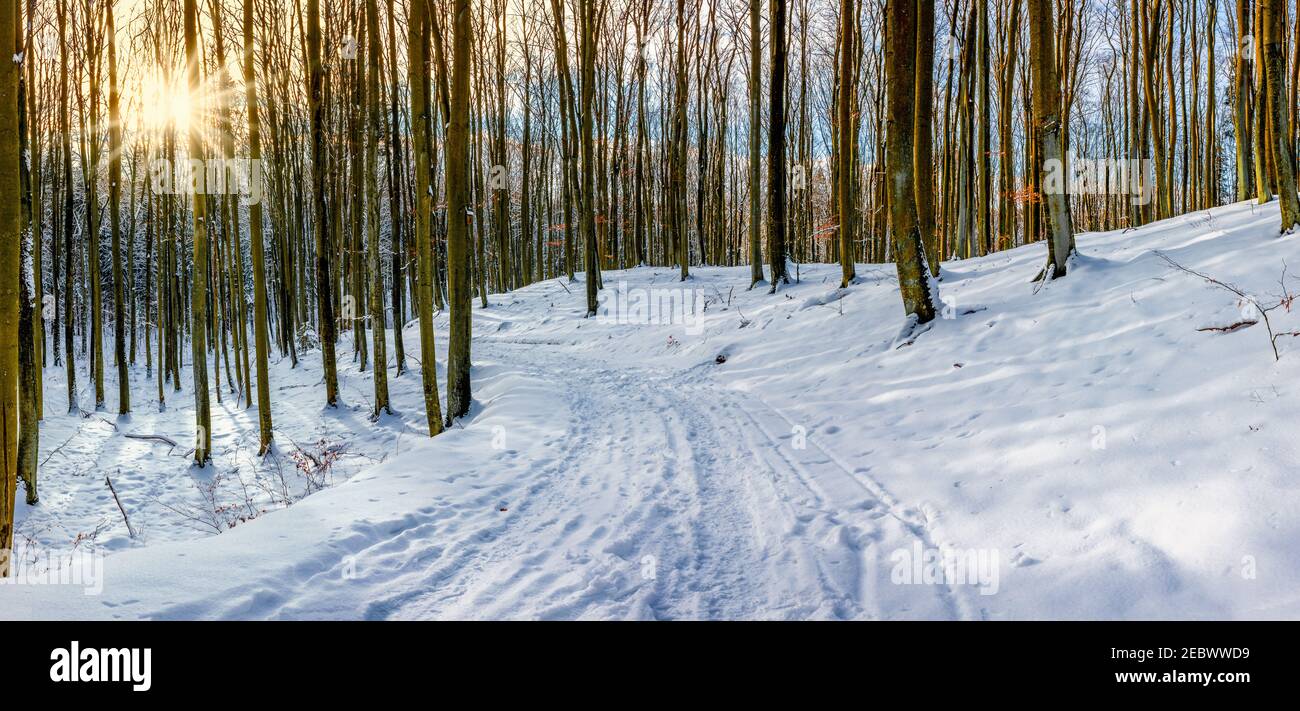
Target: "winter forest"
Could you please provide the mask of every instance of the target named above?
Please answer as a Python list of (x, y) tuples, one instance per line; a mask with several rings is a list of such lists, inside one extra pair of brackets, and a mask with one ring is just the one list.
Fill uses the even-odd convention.
[(796, 619), (1239, 618), (1300, 616), (1300, 498), (1289, 426), (1300, 413), (1300, 321), (1288, 262), (1299, 262), (1300, 10), (1289, 0), (47, 0), (0, 1), (0, 40), (14, 47), (0, 84), (0, 618), (169, 619)]

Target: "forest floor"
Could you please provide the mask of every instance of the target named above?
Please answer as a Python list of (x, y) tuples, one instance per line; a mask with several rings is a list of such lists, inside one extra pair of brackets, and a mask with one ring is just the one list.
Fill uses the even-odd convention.
[[(275, 451), (258, 461), (256, 411), (226, 401), (213, 407), (214, 465), (198, 470), (187, 461), (193, 418), (189, 373), (162, 413), (142, 364), (133, 369), (134, 415), (118, 418), (112, 358), (106, 367), (107, 410), (68, 415), (62, 370), (48, 368), (39, 506), (18, 508), (19, 557), (73, 549), (104, 553), (101, 592), (74, 585), (0, 585), (0, 618), (403, 619), (453, 618), (718, 619), (1300, 618), (1300, 464), (1294, 432), (1300, 407), (1300, 314), (1290, 313), (1288, 293), (1300, 293), (1284, 264), (1300, 264), (1300, 240), (1276, 236), (1277, 206), (1240, 203), (1123, 232), (1083, 234), (1070, 275), (1046, 285), (1030, 283), (1045, 261), (1044, 243), (942, 265), (943, 317), (912, 334), (904, 328), (893, 265), (858, 265), (858, 283), (842, 290), (836, 265), (801, 265), (797, 284), (748, 290), (748, 268), (696, 268), (685, 283), (668, 267), (604, 273), (606, 302), (630, 307), (584, 320), (584, 288), (554, 279), (491, 298), (490, 308), (474, 310), (474, 407), (468, 416), (434, 440), (424, 436), (416, 324), (405, 326), (408, 373), (390, 380), (396, 414), (371, 421), (372, 381), (352, 360), (349, 334), (340, 342), (341, 407), (324, 409), (318, 351), (271, 366)], [(1160, 256), (1238, 287), (1268, 309), (1269, 326), (1240, 296), (1172, 266)], [(639, 304), (674, 299), (703, 312), (640, 312)], [(445, 374), (446, 314), (437, 323), (439, 375)], [(78, 374), (83, 408), (90, 405), (84, 368)], [(1227, 332), (1211, 330), (1253, 319), (1260, 323)], [(126, 435), (165, 435), (179, 446)], [(1267, 328), (1281, 334), (1276, 361)], [(121, 508), (103, 479), (111, 476)]]

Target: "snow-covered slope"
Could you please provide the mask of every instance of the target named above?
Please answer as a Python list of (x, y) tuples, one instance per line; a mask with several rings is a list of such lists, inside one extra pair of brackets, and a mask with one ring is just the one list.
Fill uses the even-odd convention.
[[(107, 491), (67, 481), (64, 470), (139, 469), (117, 488), (144, 509), (142, 489), (163, 487), (153, 499), (194, 497), (189, 468), (132, 466), (133, 450), (63, 450), (45, 469), (43, 510), (19, 515), (65, 533), (106, 519), (103, 593), (89, 597), (77, 586), (0, 586), (0, 617), (232, 618), (1297, 618), (1300, 614), (1300, 482), (1293, 423), (1300, 419), (1300, 341), (1283, 335), (1276, 362), (1263, 323), (1228, 333), (1201, 330), (1259, 317), (1234, 294), (1175, 268), (1159, 256), (1240, 287), (1268, 307), (1284, 297), (1283, 264), (1300, 262), (1300, 242), (1276, 236), (1277, 208), (1245, 203), (1175, 218), (1131, 232), (1080, 235), (1080, 255), (1069, 277), (1043, 286), (1029, 283), (1045, 260), (1044, 244), (943, 265), (944, 317), (911, 340), (898, 338), (903, 321), (892, 265), (859, 265), (859, 283), (839, 291), (838, 266), (802, 265), (799, 282), (777, 291), (746, 290), (748, 268), (697, 268), (684, 284), (670, 268), (605, 273), (605, 290), (624, 305), (671, 297), (705, 305), (702, 317), (583, 319), (583, 290), (554, 280), (493, 297), (490, 309), (475, 311), (475, 410), (459, 426), (432, 440), (422, 438), (417, 370), (394, 382), (395, 417), (367, 421), (367, 376), (345, 366), (345, 402), (357, 408), (322, 411), (318, 353), (304, 354), (301, 369), (275, 368), (278, 447), (323, 438), (356, 453), (334, 486), (217, 535), (199, 535), (155, 507), (156, 535), (130, 540), (111, 499), (73, 504)], [(251, 455), (230, 454), (255, 437), (255, 412), (217, 417), (219, 466), (257, 470)], [(1300, 330), (1300, 319), (1281, 306), (1268, 314), (1275, 332)], [(954, 562), (946, 574), (926, 580), (936, 554)], [(167, 414), (181, 433), (189, 414), (181, 404)], [(118, 430), (159, 425), (139, 414)], [(67, 436), (46, 433), (43, 458)], [(67, 397), (52, 379), (47, 402)]]

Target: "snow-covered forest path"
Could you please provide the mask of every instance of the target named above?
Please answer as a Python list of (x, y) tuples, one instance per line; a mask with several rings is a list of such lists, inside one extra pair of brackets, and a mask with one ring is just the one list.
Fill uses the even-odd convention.
[(565, 434), (546, 442), (547, 456), (533, 460), (524, 481), (493, 494), (508, 505), (509, 523), (496, 530), (474, 526), (429, 531), (427, 545), (457, 550), (443, 565), (431, 565), (423, 580), (406, 581), (369, 611), (377, 617), (501, 617), (526, 598), (541, 617), (626, 617), (662, 619), (968, 617), (968, 604), (946, 586), (889, 586), (888, 554), (918, 540), (929, 549), (935, 536), (921, 511), (898, 504), (870, 478), (868, 468), (849, 469), (833, 454), (820, 449), (756, 397), (746, 397), (717, 384), (700, 367), (681, 372), (593, 363), (555, 346), (485, 338), (479, 350), (481, 358), (520, 366), (528, 378), (553, 387), (569, 416)]

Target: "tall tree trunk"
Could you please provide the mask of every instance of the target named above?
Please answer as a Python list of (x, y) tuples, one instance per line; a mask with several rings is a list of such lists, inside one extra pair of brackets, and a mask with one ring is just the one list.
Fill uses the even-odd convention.
[[(588, 317), (596, 315), (599, 272), (599, 263), (595, 219), (596, 199), (594, 180), (595, 167), (593, 125), (596, 119), (594, 108), (595, 78), (596, 9), (594, 0), (579, 0), (579, 32), (581, 109), (580, 114), (580, 153), (582, 165), (582, 181), (579, 200), (579, 212), (580, 226), (584, 247), (586, 305)], [(686, 266), (683, 261), (681, 269), (684, 279)], [(679, 235), (679, 240), (684, 239), (684, 235)]]
[(1014, 194), (1012, 117), (1013, 87), (1016, 70), (1015, 65), (1019, 53), (1020, 0), (1010, 0), (1007, 18), (1007, 42), (1005, 46), (999, 84), (999, 222), (998, 238), (1003, 244), (998, 246), (1012, 247), (1015, 243), (1016, 225)]
[[(429, 123), (432, 119), (426, 77), (428, 73), (427, 36), (430, 30), (429, 4), (422, 0), (409, 2), (408, 33), (408, 71), (414, 164), (415, 237), (417, 248), (418, 281), (415, 296), (419, 324), (421, 351), (420, 357), (427, 424), (430, 437), (439, 434), (443, 428), (440, 399), (438, 394), (432, 312), (434, 271), (430, 224), (433, 195), (428, 139)], [(460, 262), (453, 261), (454, 255), (450, 234), (458, 223), (463, 223), (467, 218), (463, 211), (453, 212), (448, 209), (448, 272), (449, 294), (454, 306), (457, 302), (456, 281)], [(447, 170), (453, 169), (449, 160)]]
[[(100, 85), (99, 44), (100, 38), (96, 30), (100, 25), (97, 17), (83, 18), (85, 41), (82, 48), (87, 65), (88, 78), (87, 82), (88, 94), (83, 116), (88, 114), (88, 124), (82, 127), (84, 206), (87, 230), (85, 250), (90, 302), (89, 312), (90, 366), (94, 392), (94, 410), (102, 410), (105, 404), (104, 384), (103, 315), (101, 274), (100, 211), (98, 180), (100, 145), (99, 107)], [(83, 339), (88, 335), (83, 330)]]
[(1252, 70), (1251, 61), (1253, 54), (1251, 50), (1251, 0), (1236, 0), (1237, 43), (1234, 54), (1235, 58), (1234, 72), (1235, 78), (1233, 122), (1236, 148), (1235, 153), (1236, 181), (1237, 185), (1236, 200), (1248, 200), (1253, 191), (1252, 127), (1250, 106)]
[(935, 10), (934, 0), (917, 0), (917, 9), (915, 119), (912, 126), (913, 138), (913, 168), (918, 227), (925, 250), (926, 264), (933, 275), (939, 275), (941, 256), (936, 231), (934, 178), (933, 133), (934, 106), (933, 93)]
[(406, 214), (402, 209), (405, 180), (404, 155), (401, 139), (396, 27), (394, 0), (387, 0), (387, 22), (389, 90), (387, 159), (388, 163), (389, 215), (391, 225), (390, 264), (392, 287), (390, 298), (393, 315), (393, 333), (395, 357), (395, 375), (399, 378), (406, 369), (403, 333), (406, 316), (403, 293), (405, 247), (403, 243), (403, 228), (406, 222)]
[(449, 116), (447, 124), (446, 171), (448, 230), (447, 246), (450, 313), (448, 357), (447, 422), (466, 415), (472, 402), (471, 381), (472, 297), (470, 279), (471, 250), (468, 220), (471, 214), (468, 167), (469, 159), (469, 135), (470, 73), (473, 56), (472, 52), (471, 3), (467, 0), (455, 0), (452, 33), (452, 59)]
[(775, 293), (779, 284), (788, 284), (786, 235), (786, 169), (785, 101), (787, 50), (786, 43), (786, 0), (771, 0), (771, 77), (769, 91), (769, 186), (770, 212), (768, 243), (770, 268), (772, 279), (771, 293)]
[(848, 287), (855, 279), (854, 219), (856, 214), (855, 166), (855, 113), (858, 96), (856, 82), (857, 58), (860, 52), (856, 36), (857, 17), (854, 0), (840, 0), (840, 46), (837, 106), (840, 150), (836, 159), (836, 199), (838, 210), (839, 259), (841, 266), (841, 287)]
[(1285, 83), (1285, 68), (1283, 41), (1283, 28), (1286, 22), (1286, 0), (1260, 0), (1261, 6), (1265, 83), (1264, 104), (1271, 120), (1269, 139), (1277, 185), (1282, 232), (1290, 232), (1300, 224), (1300, 201), (1297, 197), (1296, 175), (1289, 144), (1290, 131), (1288, 125), (1287, 95)]
[(761, 91), (761, 49), (762, 39), (760, 21), (760, 10), (761, 0), (750, 0), (750, 72), (749, 83), (750, 117), (748, 133), (749, 145), (749, 207), (748, 250), (751, 272), (751, 288), (764, 280), (760, 235), (761, 223)]
[[(210, 457), (211, 431), (207, 362), (208, 311), (207, 288), (209, 266), (208, 260), (207, 203), (205, 192), (198, 190), (193, 196), (193, 283), (191, 289), (191, 319), (192, 365), (195, 385), (196, 439), (194, 457), (197, 464), (202, 467)], [(201, 95), (200, 58), (198, 52), (198, 12), (195, 0), (184, 0), (185, 45), (188, 85), (192, 104), (198, 106)], [(191, 159), (201, 159), (204, 155), (202, 125), (197, 118), (189, 124), (189, 153)]]
[[(21, 261), (21, 245), (26, 236), (21, 224), (21, 191), (19, 146), (18, 85), (23, 62), (0, 61), (0, 577), (8, 577), (10, 569), (9, 553), (13, 548), (13, 521), (18, 473), (19, 405), (19, 336)], [(16, 1), (0, 2), (0, 46), (15, 47), (19, 25)]]
[(118, 379), (119, 403), (118, 414), (130, 413), (130, 385), (126, 354), (126, 315), (125, 300), (130, 295), (124, 288), (124, 274), (122, 266), (120, 202), (121, 204), (122, 144), (121, 116), (117, 68), (117, 60), (113, 3), (105, 3), (106, 23), (105, 32), (108, 43), (109, 105), (109, 196), (114, 306), (114, 348)]
[[(1051, 279), (1065, 277), (1069, 258), (1074, 250), (1074, 240), (1065, 182), (1059, 178), (1066, 170), (1062, 148), (1062, 118), (1060, 114), (1060, 86), (1057, 80), (1052, 9), (1049, 0), (1028, 0), (1030, 41), (1030, 63), (1035, 127), (1043, 159), (1043, 202), (1047, 218), (1049, 258), (1044, 277)], [(1054, 165), (1056, 170), (1056, 180), (1050, 176)]]
[[(975, 93), (978, 104), (976, 114), (979, 118), (979, 126), (975, 136), (975, 157), (976, 171), (973, 195), (976, 203), (976, 224), (981, 255), (992, 252), (995, 246), (992, 237), (990, 208), (992, 199), (990, 194), (991, 174), (990, 147), (990, 130), (992, 111), (990, 104), (990, 87), (988, 2), (976, 3), (977, 21), (976, 26), (977, 46), (975, 52), (977, 63), (977, 78), (978, 86)], [(918, 105), (922, 101), (918, 93)]]
[(1251, 115), (1252, 125), (1251, 133), (1254, 175), (1253, 179), (1257, 204), (1264, 205), (1273, 198), (1272, 176), (1269, 169), (1271, 158), (1271, 150), (1268, 134), (1269, 114), (1266, 82), (1262, 15), (1261, 11), (1263, 0), (1257, 1), (1252, 12), (1254, 69), (1253, 75), (1254, 93)]
[(937, 294), (932, 293), (933, 279), (925, 261), (924, 246), (918, 224), (915, 192), (913, 126), (917, 82), (916, 41), (918, 24), (917, 2), (910, 0), (886, 0), (886, 15), (889, 31), (885, 50), (887, 105), (885, 160), (890, 233), (905, 315), (919, 324), (934, 320)]
[(378, 164), (378, 139), (381, 129), (379, 83), (380, 61), (380, 37), (377, 0), (365, 0), (365, 21), (368, 40), (367, 47), (365, 127), (366, 140), (365, 151), (365, 174), (368, 256), (370, 276), (369, 300), (373, 350), (374, 416), (391, 412), (387, 382), (386, 321), (383, 294), (383, 273), (380, 252)]
[[(254, 296), (254, 314), (252, 323), (254, 334), (257, 399), (259, 426), (259, 456), (266, 455), (272, 440), (272, 416), (269, 392), (269, 349), (266, 274), (261, 200), (250, 201), (249, 210), (249, 233), (252, 261)], [(249, 137), (250, 179), (257, 181), (259, 197), (265, 193), (259, 189), (264, 174), (261, 165), (261, 134), (256, 71), (254, 63), (254, 34), (253, 30), (254, 0), (243, 0), (243, 64)]]
[(311, 150), (312, 204), (317, 306), (318, 334), (322, 355), (327, 407), (337, 407), (338, 388), (335, 343), (336, 339), (332, 291), (332, 275), (330, 264), (332, 241), (328, 236), (329, 226), (326, 209), (326, 165), (325, 107), (323, 102), (324, 74), (321, 53), (320, 0), (307, 0), (307, 40)]
[[(671, 246), (679, 266), (680, 280), (685, 280), (688, 275), (687, 257), (689, 250), (686, 209), (686, 152), (687, 119), (686, 114), (688, 88), (685, 46), (686, 40), (685, 0), (677, 0), (677, 17), (676, 58), (674, 63), (675, 83), (673, 94), (672, 134), (669, 143), (671, 175), (666, 197), (670, 204), (669, 221), (672, 236)], [(594, 313), (594, 295), (589, 295), (590, 310)]]

